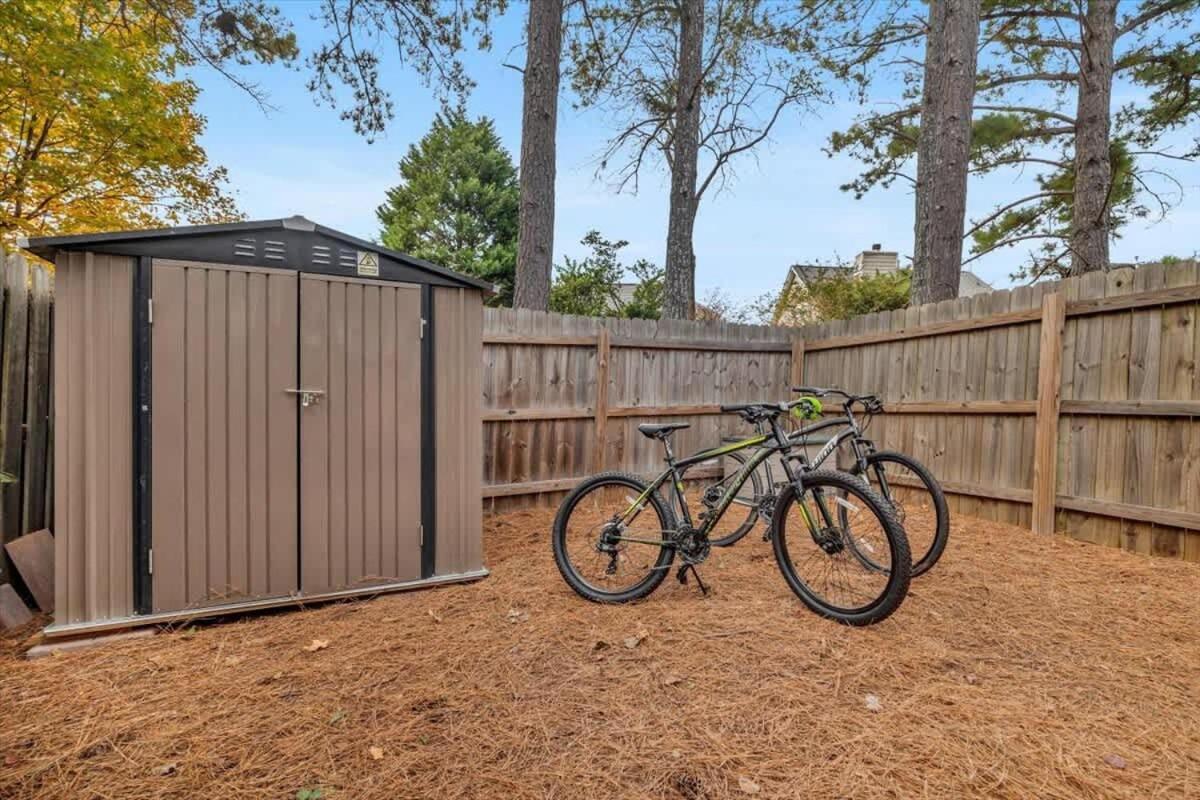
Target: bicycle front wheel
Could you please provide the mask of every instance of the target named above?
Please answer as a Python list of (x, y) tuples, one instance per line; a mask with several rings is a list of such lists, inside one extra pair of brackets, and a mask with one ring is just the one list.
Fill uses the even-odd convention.
[(657, 494), (640, 477), (611, 471), (585, 479), (565, 498), (556, 516), (553, 529), (553, 546), (555, 561), (564, 579), (581, 596), (594, 602), (619, 603), (637, 600), (649, 594), (662, 582), (674, 558), (673, 516)]
[(867, 457), (867, 468), (865, 474), (855, 467), (854, 474), (866, 478), (869, 485), (889, 502), (905, 532), (913, 558), (913, 578), (923, 574), (936, 564), (946, 548), (949, 532), (949, 512), (945, 495), (939, 483), (923, 464), (901, 453), (881, 450)]
[[(802, 474), (800, 491), (794, 484), (787, 486), (778, 498), (773, 521), (773, 543), (776, 560), (790, 588), (814, 613), (850, 625), (861, 626), (877, 623), (893, 613), (902, 603), (909, 588), (912, 564), (906, 536), (889, 503), (858, 479), (837, 471), (817, 470)], [(859, 557), (857, 553), (870, 553), (870, 560)]]

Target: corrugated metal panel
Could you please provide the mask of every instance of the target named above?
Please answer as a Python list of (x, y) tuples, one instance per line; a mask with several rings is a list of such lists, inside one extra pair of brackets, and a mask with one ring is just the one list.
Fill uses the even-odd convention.
[(405, 284), (342, 280), (306, 275), (301, 278), (301, 385), (324, 392), (318, 403), (301, 410), (301, 512), (302, 588), (305, 594), (420, 577), (420, 288)]
[(153, 595), (154, 611), (168, 611), (245, 599), (285, 595), (297, 590), (297, 401), (286, 390), (297, 386), (297, 274), (252, 268), (156, 261), (153, 274), (152, 381), (153, 403), (152, 532), (154, 555)]
[(436, 571), (439, 575), (472, 571), (482, 567), (481, 533), (482, 523), (482, 424), (481, 419), (482, 295), (474, 290), (433, 288), (436, 425), (436, 524), (437, 528)]
[(77, 252), (61, 254), (57, 263), (54, 349), (55, 478), (56, 624), (125, 617), (132, 613), (132, 297), (133, 259)]

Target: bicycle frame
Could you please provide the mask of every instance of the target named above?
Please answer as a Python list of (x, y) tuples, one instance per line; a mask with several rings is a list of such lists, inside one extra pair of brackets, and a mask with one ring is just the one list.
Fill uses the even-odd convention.
[[(869, 466), (867, 460), (876, 450), (874, 442), (863, 435), (863, 431), (852, 412), (845, 415), (824, 420), (789, 434), (787, 438), (794, 444), (800, 444), (804, 438), (816, 432), (831, 428), (843, 428), (831, 437), (811, 460), (804, 456), (806, 464), (815, 469), (819, 468), (845, 441), (849, 440), (855, 463), (860, 474), (865, 474)], [(774, 492), (776, 485), (770, 463), (765, 459), (753, 459), (763, 467), (769, 492)], [(881, 491), (885, 498), (890, 498), (890, 488), (882, 468), (877, 466), (875, 472)], [(739, 505), (748, 506), (756, 504), (735, 497), (733, 502)], [(736, 487), (741, 489), (743, 482)]]
[[(668, 467), (654, 479), (645, 491), (634, 500), (620, 518), (620, 522), (627, 523), (642, 510), (649, 497), (670, 481), (672, 510), (677, 506), (682, 514), (683, 521), (689, 529), (693, 527), (693, 520), (685, 499), (683, 479), (688, 469), (702, 462), (730, 453), (756, 447), (756, 452), (739, 471), (711, 514), (707, 515), (699, 532), (706, 538), (724, 515), (754, 471), (774, 453), (787, 453), (795, 448), (795, 442), (780, 429), (776, 420), (770, 419), (771, 433), (760, 433), (753, 437), (702, 451), (680, 460), (675, 460), (668, 438), (663, 440)], [(788, 462), (793, 458), (798, 458), (807, 470), (810, 466), (806, 457), (802, 452), (798, 456), (784, 457), (781, 462), (788, 481), (802, 488), (802, 479)], [(826, 527), (834, 526), (834, 520), (822, 497), (817, 497), (817, 504)], [(801, 502), (799, 506), (814, 536), (819, 527), (806, 506)], [(660, 545), (666, 542), (635, 537), (615, 536), (617, 540)]]

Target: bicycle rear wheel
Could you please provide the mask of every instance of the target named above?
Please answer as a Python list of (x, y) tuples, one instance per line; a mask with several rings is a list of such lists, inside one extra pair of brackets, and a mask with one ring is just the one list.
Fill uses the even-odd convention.
[[(842, 472), (819, 470), (803, 473), (800, 492), (794, 484), (786, 487), (777, 500), (773, 522), (773, 541), (775, 557), (789, 587), (810, 609), (820, 615), (853, 626), (869, 625), (883, 620), (900, 606), (908, 591), (911, 574), (911, 558), (904, 532), (888, 503), (860, 480)], [(858, 551), (870, 553), (870, 562), (857, 556)]]
[[(735, 544), (754, 528), (760, 514), (761, 503), (766, 497), (763, 486), (765, 482), (756, 469), (737, 492), (716, 530), (710, 533), (710, 545), (724, 547)], [(734, 483), (747, 462), (746, 456), (739, 452), (724, 454), (720, 461), (724, 475), (722, 479), (704, 489), (700, 499), (706, 507), (712, 508)]]
[(674, 558), (674, 518), (656, 492), (649, 491), (649, 485), (639, 477), (619, 472), (598, 474), (583, 481), (565, 498), (556, 516), (552, 536), (555, 561), (565, 581), (581, 596), (594, 602), (621, 603), (639, 599), (649, 594), (662, 582)]

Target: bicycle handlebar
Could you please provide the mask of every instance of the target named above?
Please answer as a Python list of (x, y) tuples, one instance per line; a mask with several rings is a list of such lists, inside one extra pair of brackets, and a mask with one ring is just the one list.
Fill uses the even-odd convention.
[(845, 399), (844, 405), (848, 408), (856, 403), (861, 404), (868, 414), (883, 413), (883, 403), (875, 394), (859, 395), (854, 395), (839, 389), (822, 387), (792, 387), (792, 392), (822, 397), (830, 395), (836, 395)]
[(723, 404), (719, 406), (721, 413), (737, 413), (749, 419), (754, 417), (763, 418), (773, 417), (789, 412), (792, 408), (805, 402), (805, 397), (790, 401), (731, 404)]

